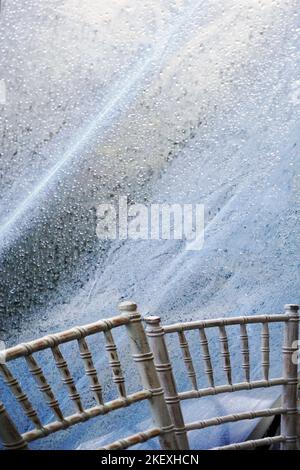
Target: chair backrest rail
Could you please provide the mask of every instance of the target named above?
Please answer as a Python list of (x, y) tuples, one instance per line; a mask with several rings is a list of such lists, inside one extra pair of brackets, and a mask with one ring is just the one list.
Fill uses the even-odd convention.
[(102, 447), (96, 450), (119, 450), (126, 449), (135, 445), (146, 442), (149, 440), (161, 435), (162, 432), (160, 428), (153, 428), (136, 434), (135, 434), (126, 438), (123, 438), (112, 443), (106, 446)]
[(272, 315), (260, 315), (246, 316), (221, 318), (178, 323), (163, 326), (163, 329), (166, 334), (173, 333), (181, 331), (191, 330), (205, 328), (210, 328), (222, 326), (227, 326), (245, 324), (268, 323), (274, 323), (289, 322), (289, 315), (283, 314), (274, 314)]
[(240, 421), (245, 420), (250, 420), (263, 417), (267, 417), (271, 416), (282, 415), (287, 413), (286, 409), (281, 407), (273, 408), (256, 411), (245, 412), (218, 417), (212, 418), (206, 420), (202, 420), (186, 424), (186, 430), (190, 431), (207, 428), (212, 426), (216, 426), (228, 423)]
[(36, 429), (28, 431), (22, 434), (23, 439), (27, 442), (31, 442), (40, 438), (45, 437), (58, 431), (66, 429), (76, 424), (84, 422), (92, 418), (94, 418), (100, 415), (104, 415), (112, 411), (120, 409), (141, 401), (152, 398), (152, 393), (148, 390), (142, 390), (129, 395), (125, 398), (118, 398), (109, 402), (107, 402), (103, 405), (97, 405), (97, 406), (85, 409), (83, 413), (78, 413), (65, 417), (63, 422), (61, 421), (55, 421), (48, 424), (44, 425), (42, 429)]
[(284, 443), (286, 439), (283, 435), (278, 435), (280, 436), (268, 437), (255, 440), (251, 440), (241, 443), (230, 444), (225, 446), (217, 447), (212, 448), (211, 450), (253, 450), (259, 447), (268, 447), (272, 445), (280, 443)]
[(285, 385), (288, 383), (287, 379), (281, 378), (274, 378), (267, 381), (263, 380), (259, 380), (250, 382), (240, 382), (232, 384), (218, 385), (214, 387), (210, 387), (201, 389), (197, 391), (193, 390), (181, 392), (178, 394), (181, 400), (196, 398), (200, 398), (206, 396), (240, 391), (256, 389), (261, 388), (266, 388), (274, 386)]
[(125, 315), (120, 315), (108, 319), (102, 320), (83, 326), (74, 328), (61, 332), (45, 336), (39, 339), (25, 343), (20, 344), (5, 350), (5, 358), (6, 362), (25, 356), (30, 353), (33, 353), (47, 349), (57, 345), (80, 339), (83, 336), (89, 336), (115, 328), (129, 323), (130, 321), (129, 317)]

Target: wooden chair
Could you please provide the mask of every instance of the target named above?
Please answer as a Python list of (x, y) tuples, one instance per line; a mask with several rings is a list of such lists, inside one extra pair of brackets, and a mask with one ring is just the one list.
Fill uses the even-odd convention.
[[(0, 366), (0, 374), (32, 424), (33, 428), (25, 433), (20, 432), (2, 402), (0, 405), (0, 438), (5, 449), (27, 449), (30, 442), (47, 436), (88, 420), (134, 404), (143, 401), (149, 401), (153, 419), (153, 428), (149, 429), (111, 444), (106, 448), (115, 449), (122, 449), (148, 440), (158, 436), (162, 449), (177, 449), (177, 443), (173, 425), (164, 398), (164, 394), (154, 366), (153, 355), (150, 350), (140, 314), (136, 311), (136, 305), (131, 302), (125, 302), (120, 305), (121, 315), (105, 320), (101, 320), (95, 323), (70, 329), (61, 333), (46, 336), (37, 340), (15, 346), (4, 351)], [(114, 382), (117, 388), (119, 397), (112, 401), (104, 403), (101, 382), (94, 365), (92, 354), (85, 338), (100, 333), (104, 334), (106, 349)], [(28, 367), (28, 373), (32, 374), (47, 405), (53, 412), (55, 420), (47, 424), (42, 423), (38, 411), (34, 409), (29, 398), (22, 388), (20, 383), (10, 370), (9, 363), (19, 358), (24, 358)], [(119, 356), (112, 331), (124, 325), (130, 338), (133, 359), (139, 372), (143, 389), (131, 394), (126, 393), (125, 382)], [(94, 397), (96, 405), (85, 409), (70, 370), (59, 345), (74, 341), (78, 343), (79, 355), (84, 364), (86, 374), (90, 383), (90, 390)], [(68, 416), (64, 416), (60, 405), (45, 375), (34, 354), (45, 349), (50, 349), (53, 357), (54, 363), (68, 392), (69, 398), (73, 403), (75, 412)]]
[[(103, 449), (125, 449), (157, 437), (163, 450), (189, 449), (188, 435), (190, 431), (242, 420), (281, 415), (281, 430), (279, 436), (252, 440), (247, 442), (227, 445), (222, 449), (251, 449), (261, 446), (280, 443), (282, 449), (295, 449), (297, 445), (297, 402), (298, 366), (295, 358), (298, 348), (298, 335), (299, 317), (297, 305), (287, 305), (285, 313), (278, 315), (259, 315), (217, 319), (162, 325), (158, 316), (152, 316), (145, 318), (146, 332), (134, 302), (124, 302), (119, 306), (121, 315), (45, 337), (7, 349), (2, 354), (0, 362), (0, 374), (32, 425), (31, 430), (21, 433), (2, 402), (0, 402), (0, 439), (6, 449), (27, 449), (29, 443), (101, 415), (144, 401), (149, 401), (153, 424), (152, 428), (106, 445)], [(180, 401), (224, 393), (269, 387), (282, 386), (282, 403), (280, 407), (216, 417), (191, 423), (184, 422)], [(103, 334), (113, 380), (118, 392), (118, 398), (104, 403), (101, 383), (86, 338), (97, 334)], [(21, 357), (26, 361), (28, 373), (32, 375), (47, 405), (56, 418), (45, 425), (21, 385), (9, 367), (9, 363)], [(126, 328), (134, 361), (141, 379), (142, 389), (132, 394), (127, 393), (119, 354), (112, 332), (122, 327)], [(79, 355), (85, 367), (85, 373), (90, 383), (90, 390), (96, 402), (94, 407), (85, 408), (60, 345), (77, 341)], [(54, 362), (74, 408), (74, 414), (65, 416), (57, 399), (34, 353), (49, 349)], [(170, 334), (178, 334), (184, 362), (192, 390), (178, 393), (165, 337)], [(269, 323), (280, 323), (284, 324), (283, 365), (282, 377), (269, 378), (270, 363)], [(249, 343), (247, 329), (248, 324), (261, 324), (262, 376), (261, 380), (251, 380)], [(245, 381), (233, 383), (231, 361), (226, 328), (230, 325), (236, 325), (240, 330), (242, 362)], [(191, 330), (198, 330), (203, 359), (209, 387), (199, 389), (193, 361), (185, 332)], [(216, 386), (207, 332), (211, 328), (218, 329), (224, 371), (228, 383)]]
[[(297, 357), (299, 320), (298, 305), (285, 305), (285, 314), (262, 315), (203, 320), (162, 326), (159, 317), (146, 317), (147, 329), (147, 334), (154, 356), (156, 369), (165, 392), (165, 400), (167, 404), (175, 427), (175, 431), (180, 449), (189, 449), (188, 435), (189, 431), (245, 420), (280, 415), (281, 417), (281, 430), (278, 436), (252, 440), (247, 442), (232, 444), (214, 449), (252, 449), (262, 446), (280, 443), (283, 450), (297, 449), (297, 402), (298, 372)], [(242, 413), (216, 417), (191, 423), (185, 423), (182, 415), (181, 400), (193, 399), (225, 393), (269, 387), (282, 386), (282, 403), (280, 407), (263, 409), (259, 411), (246, 411)], [(179, 338), (183, 359), (191, 386), (191, 390), (178, 393), (166, 343), (165, 335), (177, 334)], [(283, 358), (282, 377), (269, 378), (270, 363), (269, 328), (269, 323), (284, 323), (284, 338), (282, 350)], [(248, 324), (261, 324), (262, 379), (258, 380), (251, 380), (250, 373), (250, 355), (247, 328)], [(240, 330), (242, 365), (244, 372), (244, 381), (235, 384), (232, 379), (232, 368), (226, 327), (230, 325), (237, 325)], [(199, 339), (209, 387), (199, 389), (194, 366), (185, 332), (196, 329), (199, 333)], [(224, 385), (215, 385), (214, 375), (208, 339), (206, 332), (212, 328), (218, 329), (224, 371), (227, 381)]]

